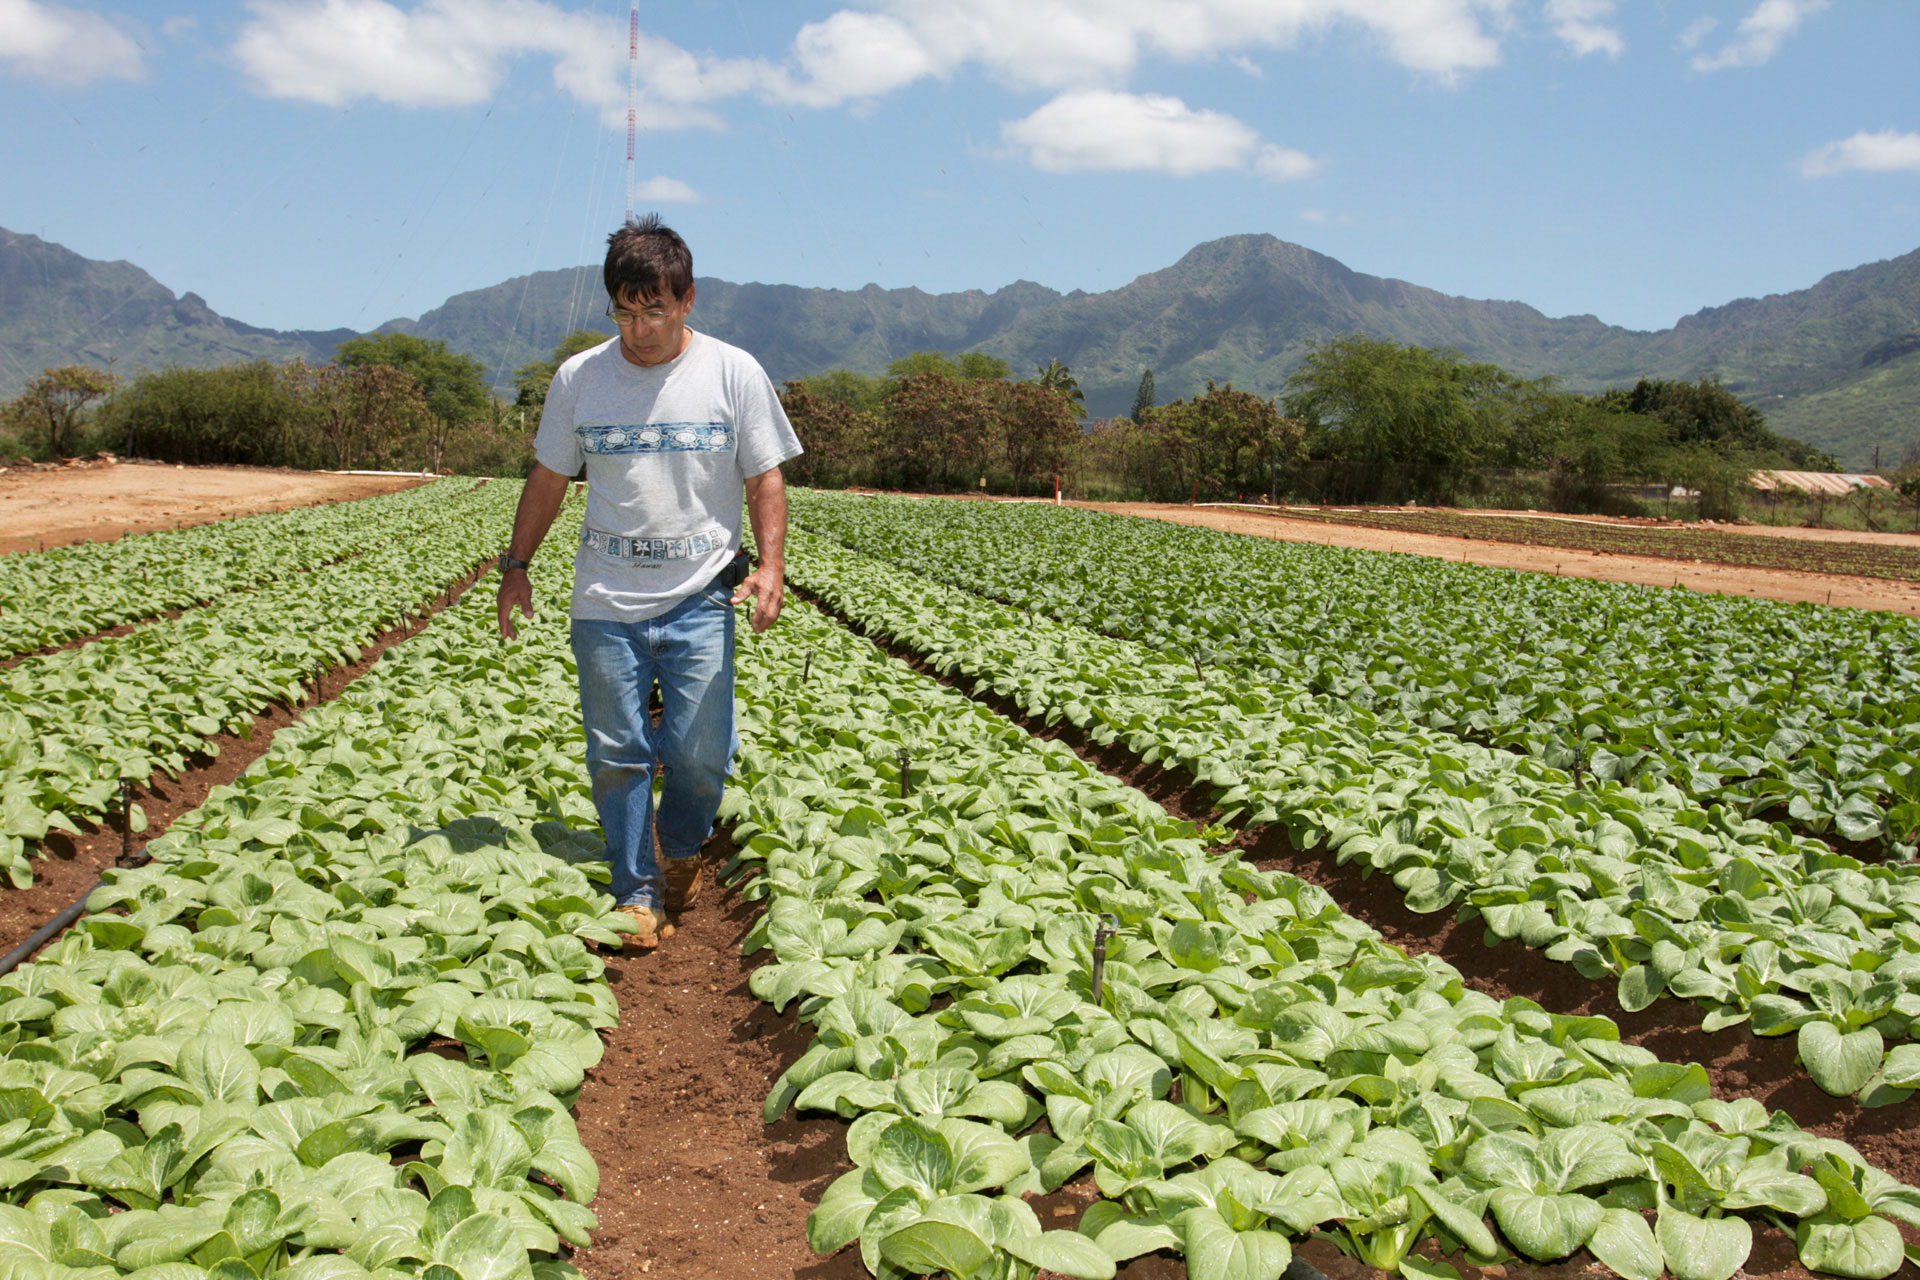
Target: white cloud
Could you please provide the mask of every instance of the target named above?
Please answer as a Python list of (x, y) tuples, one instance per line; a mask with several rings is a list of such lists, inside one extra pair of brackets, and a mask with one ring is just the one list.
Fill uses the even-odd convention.
[(1677, 36), (1677, 44), (1681, 49), (1689, 51), (1697, 47), (1719, 24), (1716, 18), (1709, 16), (1703, 16), (1688, 24)]
[(1300, 210), (1298, 216), (1300, 220), (1316, 227), (1344, 227), (1354, 225), (1357, 220), (1355, 215), (1346, 211), (1332, 211), (1316, 207), (1307, 207)]
[(1510, 0), (969, 0), (886, 0), (875, 7), (843, 9), (803, 28), (794, 42), (789, 72), (773, 86), (775, 95), (808, 105), (825, 106), (871, 98), (925, 78), (945, 78), (971, 65), (1012, 88), (1054, 92), (1122, 84), (1150, 54), (1190, 61), (1218, 58), (1242, 66), (1251, 51), (1288, 48), (1337, 28), (1355, 28), (1377, 41), (1391, 61), (1444, 82), (1499, 63), (1499, 40), (1487, 27), (1505, 21)]
[(1695, 70), (1704, 71), (1761, 66), (1770, 60), (1782, 44), (1804, 20), (1827, 8), (1829, 0), (1762, 0), (1741, 21), (1729, 43), (1717, 53), (1696, 55), (1690, 62)]
[(1207, 110), (1194, 110), (1174, 97), (1130, 94), (1107, 90), (1077, 90), (1063, 93), (1027, 117), (1002, 125), (1002, 137), (1024, 152), (1032, 166), (1050, 172), (1105, 171), (1149, 171), (1183, 177), (1225, 170), (1251, 171), (1275, 180), (1301, 178), (1313, 172), (1317, 162), (1303, 153), (1264, 142), (1256, 131), (1234, 117)]
[(1879, 172), (1920, 172), (1920, 133), (1899, 133), (1890, 129), (1875, 133), (1859, 132), (1846, 139), (1826, 144), (1803, 157), (1800, 166), (1802, 174), (1809, 177), (1830, 176), (1850, 171)]
[(1616, 27), (1610, 24), (1616, 9), (1615, 0), (1548, 0), (1545, 12), (1555, 34), (1579, 57), (1602, 52), (1610, 57), (1619, 57), (1625, 50), (1624, 38)]
[(704, 202), (704, 198), (692, 186), (681, 180), (662, 175), (658, 175), (639, 184), (635, 190), (636, 199), (649, 203), (674, 204), (696, 204)]
[[(488, 100), (504, 83), (511, 60), (526, 56), (550, 60), (556, 89), (598, 110), (609, 125), (625, 125), (628, 46), (619, 24), (600, 14), (565, 10), (549, 0), (424, 0), (407, 10), (385, 0), (247, 0), (253, 16), (235, 43), (234, 54), (260, 91), (270, 96), (338, 106), (366, 98), (409, 107), (467, 106)], [(768, 68), (748, 60), (704, 60), (643, 31), (640, 36), (638, 122), (647, 129), (718, 124), (707, 104), (747, 91), (768, 78)]]
[(905, 24), (886, 15), (841, 11), (822, 22), (805, 25), (794, 40), (794, 55), (804, 78), (783, 81), (777, 95), (805, 105), (827, 106), (885, 95), (922, 78), (945, 73), (945, 69)]
[(102, 15), (35, 0), (0, 0), (0, 66), (10, 73), (64, 86), (76, 86), (102, 79), (138, 79), (143, 73), (143, 56), (138, 44)]
[(1312, 176), (1319, 169), (1319, 161), (1301, 151), (1272, 144), (1265, 144), (1255, 153), (1253, 165), (1256, 174), (1274, 181), (1293, 181)]

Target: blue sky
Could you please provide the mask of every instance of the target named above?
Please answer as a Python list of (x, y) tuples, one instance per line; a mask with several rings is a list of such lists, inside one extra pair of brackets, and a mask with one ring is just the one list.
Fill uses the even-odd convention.
[[(1907, 0), (1283, 0), (684, 0), (641, 5), (636, 82), (636, 207), (659, 210), (693, 245), (698, 273), (738, 282), (992, 290), (1023, 277), (1062, 290), (1111, 290), (1223, 234), (1265, 232), (1333, 256), (1355, 270), (1649, 330), (1703, 307), (1810, 286), (1825, 274), (1920, 248), (1920, 5)], [(369, 328), (525, 272), (593, 263), (626, 209), (629, 0), (0, 0), (0, 223), (96, 258), (128, 260), (231, 317), (268, 328)]]

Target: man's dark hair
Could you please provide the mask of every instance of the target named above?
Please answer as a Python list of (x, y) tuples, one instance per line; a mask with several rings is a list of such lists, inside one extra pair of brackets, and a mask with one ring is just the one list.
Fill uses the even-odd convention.
[(603, 270), (604, 285), (610, 300), (677, 301), (684, 298), (694, 283), (691, 253), (681, 236), (662, 224), (658, 214), (651, 213), (628, 222), (610, 235)]

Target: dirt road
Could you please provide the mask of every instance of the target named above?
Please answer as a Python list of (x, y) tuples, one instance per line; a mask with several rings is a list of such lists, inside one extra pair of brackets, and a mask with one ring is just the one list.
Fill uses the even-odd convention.
[(77, 542), (110, 540), (126, 533), (192, 526), (227, 518), (357, 498), (417, 486), (428, 478), (415, 475), (361, 475), (254, 468), (181, 467), (164, 464), (120, 462), (77, 462), (55, 468), (0, 467), (0, 554)]

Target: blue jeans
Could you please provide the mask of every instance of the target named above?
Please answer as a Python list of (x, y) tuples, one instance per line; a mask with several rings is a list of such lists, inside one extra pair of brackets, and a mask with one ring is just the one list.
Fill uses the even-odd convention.
[[(662, 907), (662, 880), (654, 849), (654, 777), (665, 769), (657, 821), (660, 852), (670, 859), (695, 856), (710, 835), (737, 744), (734, 719), (734, 613), (727, 588), (712, 583), (663, 615), (637, 623), (574, 620), (569, 634), (577, 665), (591, 789), (605, 838), (615, 903)], [(650, 692), (657, 682), (664, 710), (657, 731), (649, 714)]]

